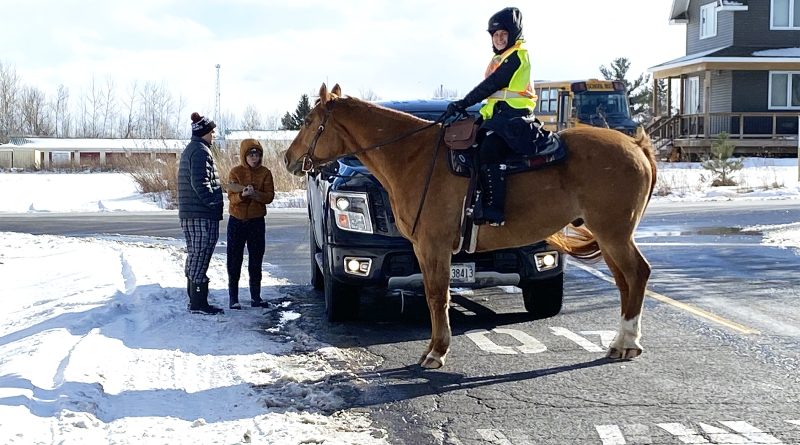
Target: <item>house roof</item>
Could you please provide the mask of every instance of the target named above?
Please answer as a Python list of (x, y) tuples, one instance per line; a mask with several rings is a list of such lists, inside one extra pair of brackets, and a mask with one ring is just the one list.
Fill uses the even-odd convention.
[[(690, 0), (673, 0), (669, 18), (670, 23), (688, 23), (688, 11)], [(717, 0), (718, 8), (721, 8), (735, 10), (742, 10), (741, 6), (745, 8), (748, 6), (748, 0)]]
[(248, 139), (284, 141), (293, 141), (299, 131), (293, 130), (225, 130), (224, 140), (230, 141)]
[[(726, 46), (684, 56), (649, 68), (649, 72), (655, 75), (669, 71), (673, 73), (677, 71), (686, 72), (694, 72), (699, 70), (689, 68), (703, 65), (714, 64), (713, 69), (795, 69), (800, 67), (800, 47), (786, 48), (782, 47)], [(757, 64), (760, 68), (752, 68)]]
[(58, 138), (36, 137), (11, 137), (9, 143), (0, 145), (0, 148), (19, 148), (36, 150), (61, 151), (80, 150), (84, 151), (96, 149), (101, 150), (127, 152), (182, 151), (189, 141), (182, 139), (119, 139), (97, 138)]

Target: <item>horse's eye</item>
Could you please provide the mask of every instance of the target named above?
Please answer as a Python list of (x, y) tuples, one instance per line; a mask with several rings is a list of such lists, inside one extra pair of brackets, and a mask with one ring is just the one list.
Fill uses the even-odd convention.
[(306, 127), (310, 126), (311, 122), (311, 118), (307, 116), (308, 117), (305, 117), (303, 121), (303, 125)]

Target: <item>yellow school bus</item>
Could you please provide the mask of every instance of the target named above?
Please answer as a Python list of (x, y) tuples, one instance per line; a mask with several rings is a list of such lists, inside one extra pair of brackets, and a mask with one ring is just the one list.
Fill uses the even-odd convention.
[(585, 80), (559, 81), (535, 81), (534, 86), (538, 99), (535, 114), (548, 130), (557, 131), (576, 126), (591, 126), (612, 128), (633, 136), (638, 126), (631, 118), (629, 102), (624, 83), (619, 81), (587, 79)]

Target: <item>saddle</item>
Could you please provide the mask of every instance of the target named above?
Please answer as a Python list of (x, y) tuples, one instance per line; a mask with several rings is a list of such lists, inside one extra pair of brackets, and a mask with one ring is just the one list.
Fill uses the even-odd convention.
[[(454, 175), (470, 178), (469, 185), (464, 201), (461, 220), (460, 241), (453, 254), (464, 251), (474, 253), (479, 226), (474, 225), (474, 215), (480, 199), (479, 180), (480, 163), (478, 153), (480, 139), (475, 118), (468, 117), (456, 121), (445, 127), (444, 141), (448, 149), (448, 167)], [(502, 162), (507, 166), (504, 174), (508, 175), (542, 168), (565, 161), (567, 154), (567, 148), (556, 133), (547, 139), (531, 138), (524, 140), (525, 146), (521, 148), (518, 124), (511, 137), (515, 139), (512, 147), (513, 153)], [(504, 138), (509, 142), (510, 137), (506, 134)], [(463, 242), (468, 239), (467, 245)], [(542, 146), (545, 141), (547, 146)]]
[[(444, 141), (448, 149), (448, 166), (453, 174), (464, 177), (472, 177), (477, 169), (478, 147), (480, 141), (475, 118), (469, 117), (452, 122), (445, 128)], [(512, 147), (513, 152), (502, 162), (507, 165), (506, 175), (542, 168), (559, 163), (565, 160), (567, 155), (567, 148), (556, 132), (549, 141), (553, 142), (556, 146), (541, 147), (541, 141), (532, 138), (527, 141), (527, 149), (516, 149)]]

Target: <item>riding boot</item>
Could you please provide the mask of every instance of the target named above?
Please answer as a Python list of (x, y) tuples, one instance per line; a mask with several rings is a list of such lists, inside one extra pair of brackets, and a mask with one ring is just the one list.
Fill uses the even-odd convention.
[(208, 282), (202, 283), (193, 282), (190, 289), (190, 303), (189, 310), (194, 313), (211, 314), (211, 315), (216, 314), (224, 313), (223, 309), (213, 306), (208, 303)]
[(505, 172), (506, 168), (506, 164), (491, 164), (483, 167), (481, 171), (482, 177), (483, 194), (482, 199), (482, 219), (487, 223), (493, 226), (501, 226), (505, 224), (504, 209), (506, 190)]
[(238, 298), (239, 294), (238, 281), (238, 277), (234, 280), (229, 277), (228, 289), (229, 295), (229, 309), (240, 309), (242, 308)]
[(266, 301), (261, 299), (260, 292), (261, 288), (261, 284), (262, 283), (250, 280), (250, 284), (251, 306), (254, 307), (261, 307), (265, 308), (269, 307), (269, 303)]

